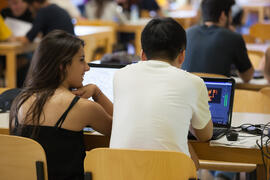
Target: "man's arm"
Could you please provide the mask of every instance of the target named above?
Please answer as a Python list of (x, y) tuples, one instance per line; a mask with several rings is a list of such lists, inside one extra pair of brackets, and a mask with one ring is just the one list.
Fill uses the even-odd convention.
[(239, 75), (242, 80), (246, 83), (250, 81), (253, 77), (254, 69), (252, 65), (249, 69), (241, 73), (239, 71)]
[(190, 125), (190, 130), (192, 134), (196, 137), (198, 141), (202, 141), (203, 142), (207, 141), (211, 139), (213, 135), (213, 124), (211, 119), (210, 119), (206, 126), (204, 128), (200, 129), (196, 129), (191, 126)]

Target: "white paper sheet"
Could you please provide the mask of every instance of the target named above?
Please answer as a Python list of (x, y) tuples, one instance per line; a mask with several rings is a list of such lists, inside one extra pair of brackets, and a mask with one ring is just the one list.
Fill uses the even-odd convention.
[(13, 33), (14, 36), (25, 36), (28, 31), (32, 28), (32, 24), (28, 22), (23, 21), (13, 18), (8, 17), (6, 18), (5, 19), (5, 24), (10, 28)]

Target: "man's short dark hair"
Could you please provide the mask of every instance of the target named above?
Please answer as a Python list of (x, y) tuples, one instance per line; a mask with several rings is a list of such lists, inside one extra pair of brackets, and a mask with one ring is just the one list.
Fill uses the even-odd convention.
[(47, 1), (48, 0), (22, 0), (28, 4), (30, 4), (30, 5), (34, 3), (35, 2), (41, 3), (41, 4)]
[(173, 61), (178, 56), (181, 51), (185, 49), (186, 45), (186, 33), (182, 26), (177, 22), (171, 18), (155, 18), (150, 21), (145, 27), (143, 31), (141, 36), (141, 40), (142, 48), (147, 57), (147, 59), (165, 59)]
[(202, 12), (203, 21), (205, 22), (208, 21), (214, 22), (218, 22), (222, 12), (223, 10), (225, 14), (228, 17), (230, 11), (232, 6), (235, 4), (235, 0), (203, 0), (201, 4)]

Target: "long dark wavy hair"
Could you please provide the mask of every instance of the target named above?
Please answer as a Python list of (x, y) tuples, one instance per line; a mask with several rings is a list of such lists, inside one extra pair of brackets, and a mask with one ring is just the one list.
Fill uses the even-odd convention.
[[(37, 128), (40, 124), (40, 120), (42, 115), (44, 116), (43, 112), (43, 108), (48, 99), (53, 95), (55, 91), (62, 83), (66, 77), (66, 67), (71, 64), (73, 58), (80, 48), (84, 46), (84, 42), (80, 39), (68, 33), (61, 30), (55, 30), (46, 35), (40, 43), (38, 47), (35, 51), (24, 85), (24, 87), (19, 95), (14, 100), (11, 108), (9, 125), (11, 134), (14, 134), (14, 130), (16, 129), (16, 133), (18, 136), (25, 125), (30, 124), (34, 126), (34, 129), (31, 136), (35, 136), (37, 132)], [(23, 119), (18, 127), (14, 129), (14, 122), (20, 108), (33, 94), (35, 96), (35, 100), (27, 112), (25, 118)]]
[(101, 17), (103, 13), (104, 7), (106, 3), (107, 2), (112, 0), (95, 0), (95, 2), (97, 6), (97, 8), (95, 12), (95, 17), (97, 18), (101, 18)]

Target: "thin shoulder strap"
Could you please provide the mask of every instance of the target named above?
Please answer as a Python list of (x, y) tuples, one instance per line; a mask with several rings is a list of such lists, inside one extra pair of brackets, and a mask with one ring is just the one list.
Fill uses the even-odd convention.
[(71, 109), (78, 101), (80, 98), (79, 96), (75, 96), (71, 103), (67, 109), (62, 115), (56, 123), (55, 126), (56, 127), (60, 128), (62, 125), (64, 121), (65, 120), (68, 113)]

